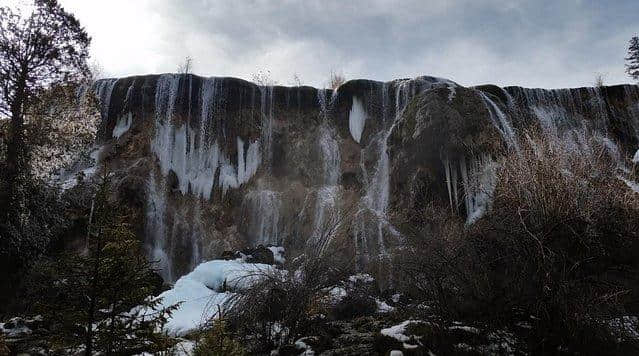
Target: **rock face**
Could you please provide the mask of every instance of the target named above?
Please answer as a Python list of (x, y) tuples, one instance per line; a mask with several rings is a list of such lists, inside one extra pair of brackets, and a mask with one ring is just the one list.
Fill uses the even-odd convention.
[(414, 217), (427, 203), (453, 210), (473, 221), (490, 204), (482, 189), (494, 176), (494, 158), (507, 150), (516, 150), (521, 131), (537, 125), (550, 135), (587, 125), (619, 145), (619, 152), (636, 152), (639, 140), (639, 90), (637, 86), (548, 90), (487, 86), (465, 88), (445, 79), (422, 77), (384, 83), (366, 80), (349, 81), (335, 91), (303, 87), (260, 86), (236, 78), (204, 78), (193, 75), (166, 74), (101, 80), (94, 87), (103, 109), (98, 141), (102, 145), (101, 159), (116, 176), (118, 198), (140, 211), (139, 235), (145, 240), (151, 257), (161, 261), (162, 275), (169, 282), (190, 271), (198, 262), (218, 256), (224, 251), (263, 245), (283, 245), (291, 256), (307, 246), (323, 249), (329, 239), (340, 241), (364, 269), (371, 260), (386, 260), (389, 249), (403, 241), (399, 225), (417, 223)]

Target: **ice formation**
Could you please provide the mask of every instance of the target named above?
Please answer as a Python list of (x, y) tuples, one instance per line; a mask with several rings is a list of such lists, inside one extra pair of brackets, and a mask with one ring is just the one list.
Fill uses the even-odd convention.
[(366, 113), (364, 108), (361, 102), (358, 98), (354, 96), (352, 101), (352, 105), (349, 114), (349, 127), (351, 135), (356, 142), (360, 143), (362, 132), (363, 132), (366, 120)]

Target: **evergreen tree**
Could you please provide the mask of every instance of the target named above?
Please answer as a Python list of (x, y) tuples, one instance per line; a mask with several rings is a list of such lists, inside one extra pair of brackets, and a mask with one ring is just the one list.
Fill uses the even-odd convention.
[(628, 57), (625, 58), (628, 63), (626, 66), (626, 73), (630, 76), (635, 80), (639, 81), (639, 36), (634, 36), (630, 41), (628, 52)]
[(84, 348), (87, 356), (95, 353), (124, 355), (165, 350), (173, 344), (173, 340), (160, 331), (176, 306), (159, 308), (160, 301), (151, 295), (156, 290), (157, 278), (152, 263), (145, 258), (140, 243), (126, 222), (126, 211), (110, 201), (108, 196), (110, 189), (109, 178), (104, 176), (94, 199), (88, 228), (85, 253), (64, 256), (52, 266), (53, 286), (48, 286), (49, 297), (38, 307), (47, 320), (52, 323), (51, 332), (48, 337), (53, 349), (65, 349)]
[(32, 260), (46, 248), (50, 234), (51, 224), (45, 210), (52, 205), (42, 205), (42, 197), (46, 195), (31, 176), (28, 145), (25, 139), (25, 117), (40, 114), (33, 111), (37, 106), (32, 103), (41, 91), (56, 84), (74, 82), (87, 72), (88, 47), (90, 39), (76, 18), (61, 7), (56, 0), (33, 0), (33, 7), (21, 8), (0, 7), (0, 119), (10, 119), (6, 136), (1, 139), (5, 147), (2, 151), (3, 159), (0, 163), (0, 246), (0, 268), (5, 272), (0, 277), (4, 289), (1, 294), (14, 287), (16, 276), (23, 265)]

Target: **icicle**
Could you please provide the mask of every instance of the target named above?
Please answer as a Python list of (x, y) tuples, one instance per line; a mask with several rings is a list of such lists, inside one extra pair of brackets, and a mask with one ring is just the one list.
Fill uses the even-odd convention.
[(448, 159), (446, 158), (447, 159), (443, 159), (443, 161), (445, 172), (447, 188), (449, 199), (451, 209), (453, 209), (452, 195), (451, 190), (451, 185), (450, 176), (451, 178), (450, 169), (450, 163)]
[(366, 119), (366, 113), (360, 100), (354, 96), (352, 100), (352, 104), (351, 109), (349, 113), (349, 127), (351, 135), (356, 142), (360, 143), (362, 132), (363, 132)]

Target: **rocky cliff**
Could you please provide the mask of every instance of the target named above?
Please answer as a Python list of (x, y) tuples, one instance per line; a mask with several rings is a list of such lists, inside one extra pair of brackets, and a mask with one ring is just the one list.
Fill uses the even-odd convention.
[(516, 149), (528, 130), (537, 129), (548, 135), (570, 134), (578, 142), (580, 129), (594, 131), (621, 160), (631, 157), (639, 146), (639, 87), (630, 85), (606, 87), (551, 90), (488, 86), (466, 88), (444, 79), (429, 77), (381, 82), (360, 79), (347, 82), (334, 91), (307, 87), (260, 86), (236, 78), (204, 78), (193, 75), (165, 74), (101, 80), (93, 86), (101, 103), (103, 120), (99, 129), (100, 159), (117, 178), (117, 195), (123, 202), (136, 208), (140, 216), (139, 235), (146, 240), (151, 257), (160, 260), (164, 279), (171, 281), (190, 271), (198, 262), (218, 256), (225, 250), (261, 244), (283, 245), (293, 253), (309, 245), (321, 250), (328, 239), (339, 239), (346, 254), (357, 259), (359, 267), (365, 268), (371, 260), (387, 260), (390, 249), (401, 245), (406, 225), (418, 229), (425, 205), (454, 210), (472, 224), (490, 205), (490, 186), (494, 184), (496, 157)]

